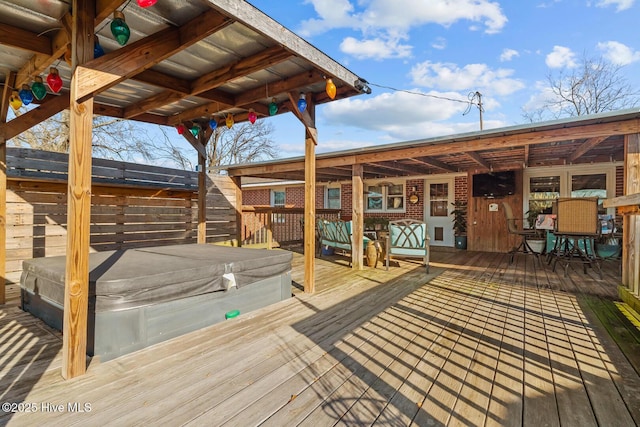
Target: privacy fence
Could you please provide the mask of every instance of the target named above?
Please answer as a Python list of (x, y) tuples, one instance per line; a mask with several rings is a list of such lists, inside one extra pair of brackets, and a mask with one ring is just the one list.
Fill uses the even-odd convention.
[[(92, 251), (99, 251), (161, 245), (196, 243), (198, 218), (198, 184), (196, 172), (164, 168), (134, 163), (99, 159), (92, 159), (92, 200), (90, 245)], [(23, 259), (65, 254), (67, 229), (67, 185), (68, 155), (29, 149), (7, 148), (7, 236), (6, 265), (8, 283), (19, 281)], [(235, 186), (227, 176), (209, 175), (207, 181), (206, 237), (209, 243), (230, 241), (236, 237), (236, 201)]]

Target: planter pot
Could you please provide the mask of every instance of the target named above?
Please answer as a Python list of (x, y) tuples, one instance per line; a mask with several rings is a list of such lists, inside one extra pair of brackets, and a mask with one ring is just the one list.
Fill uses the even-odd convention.
[(466, 250), (467, 248), (467, 236), (455, 236), (455, 247), (458, 249)]
[(598, 257), (603, 258), (614, 258), (620, 255), (621, 247), (619, 244), (604, 244), (596, 243), (595, 247)]
[(534, 253), (540, 254), (544, 251), (546, 243), (545, 240), (527, 240), (527, 243)]

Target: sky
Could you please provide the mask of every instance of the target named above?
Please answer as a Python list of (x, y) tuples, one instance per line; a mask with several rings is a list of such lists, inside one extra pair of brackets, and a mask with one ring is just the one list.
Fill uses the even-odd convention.
[[(577, 67), (583, 57), (602, 58), (621, 67), (621, 75), (635, 88), (640, 89), (640, 38), (637, 33), (640, 17), (640, 0), (289, 0), (285, 1), (249, 0), (251, 4), (305, 39), (351, 71), (369, 82), (373, 93), (317, 106), (316, 115), (319, 143), (315, 152), (322, 153), (480, 130), (479, 110), (476, 105), (468, 106), (469, 95), (478, 92), (482, 95), (484, 130), (527, 123), (522, 112), (538, 107), (548, 87), (547, 75)], [(291, 113), (271, 118), (275, 130), (273, 136), (281, 158), (304, 155), (304, 127)]]

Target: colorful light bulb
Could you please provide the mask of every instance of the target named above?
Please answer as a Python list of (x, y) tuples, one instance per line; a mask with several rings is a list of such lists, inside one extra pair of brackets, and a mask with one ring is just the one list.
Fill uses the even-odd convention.
[(122, 46), (126, 45), (129, 39), (130, 35), (130, 30), (128, 26), (125, 21), (125, 17), (122, 11), (114, 11), (113, 19), (110, 25), (111, 31), (118, 43)]
[(209, 122), (209, 127), (212, 129), (210, 130), (215, 130), (217, 128), (218, 124), (216, 120), (212, 118)]
[(23, 84), (21, 89), (19, 92), (19, 96), (24, 106), (29, 105), (33, 100), (33, 94), (30, 88), (27, 84)]
[(197, 138), (200, 132), (200, 127), (197, 125), (195, 125), (191, 127), (190, 132), (191, 132), (193, 136)]
[(97, 36), (95, 36), (94, 41), (94, 59), (103, 56), (105, 53), (102, 47), (99, 42), (99, 40)]
[(180, 124), (176, 126), (176, 129), (179, 135), (182, 135), (184, 132), (186, 128), (185, 127), (181, 122)]
[(251, 108), (248, 114), (248, 119), (251, 124), (254, 124), (257, 118), (257, 116), (254, 110), (252, 109)]
[(334, 99), (336, 95), (337, 89), (331, 78), (326, 79), (326, 92), (328, 96), (332, 99)]
[(307, 106), (307, 104), (304, 93), (301, 93), (298, 101), (297, 104), (298, 109), (300, 113), (302, 113), (306, 110)]
[(154, 5), (157, 1), (158, 0), (137, 0), (138, 5), (143, 8), (146, 8)]
[(232, 114), (230, 113), (227, 114), (225, 121), (227, 128), (231, 129), (231, 128), (234, 124), (234, 119)]
[(22, 101), (19, 96), (18, 92), (14, 90), (10, 98), (10, 104), (12, 108), (16, 111), (22, 106)]
[(271, 103), (269, 105), (269, 112), (270, 116), (273, 116), (277, 114), (278, 110), (278, 106), (276, 102), (276, 98), (273, 98)]
[(43, 100), (46, 95), (47, 91), (42, 79), (40, 76), (36, 76), (33, 83), (31, 87), (31, 91), (37, 100)]
[(46, 80), (49, 87), (54, 93), (59, 93), (63, 85), (63, 81), (59, 75), (57, 68), (51, 67), (48, 75)]

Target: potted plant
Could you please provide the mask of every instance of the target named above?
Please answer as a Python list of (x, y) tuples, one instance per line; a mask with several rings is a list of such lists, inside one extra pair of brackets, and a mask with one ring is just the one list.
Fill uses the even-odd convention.
[(467, 202), (464, 200), (457, 200), (451, 204), (454, 208), (450, 214), (453, 215), (453, 227), (455, 238), (455, 247), (458, 249), (467, 249)]
[[(541, 234), (536, 233), (535, 235), (526, 237), (527, 244), (532, 251), (539, 254), (543, 254), (546, 244), (545, 237)], [(536, 222), (538, 217), (542, 212), (540, 209), (533, 208), (525, 213), (525, 219), (528, 221), (529, 229), (534, 230)]]

